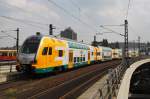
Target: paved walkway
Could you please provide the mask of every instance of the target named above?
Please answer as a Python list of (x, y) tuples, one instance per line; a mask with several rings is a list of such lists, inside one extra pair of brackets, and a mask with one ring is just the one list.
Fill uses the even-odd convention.
[[(108, 75), (106, 75), (104, 76), (93, 85), (86, 91), (80, 96), (79, 95), (78, 99), (91, 99), (94, 94), (96, 94), (97, 90), (100, 88), (102, 88), (105, 82), (108, 77)], [(95, 98), (98, 99), (98, 98), (99, 97)]]

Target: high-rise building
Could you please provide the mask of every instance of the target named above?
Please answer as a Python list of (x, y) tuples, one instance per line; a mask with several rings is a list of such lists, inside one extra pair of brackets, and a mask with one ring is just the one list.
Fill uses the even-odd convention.
[(77, 33), (74, 32), (71, 28), (70, 26), (69, 28), (67, 28), (63, 31), (61, 31), (60, 35), (61, 37), (70, 39), (78, 41), (77, 40)]

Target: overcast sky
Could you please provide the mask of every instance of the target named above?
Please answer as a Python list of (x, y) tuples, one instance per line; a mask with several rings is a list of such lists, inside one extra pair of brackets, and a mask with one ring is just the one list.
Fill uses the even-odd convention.
[[(16, 32), (12, 31), (8, 31), (8, 30), (13, 30), (17, 28), (18, 26), (20, 29), (20, 44), (29, 36), (34, 34), (38, 31), (46, 35), (48, 34), (48, 24), (52, 23), (53, 24), (54, 24), (56, 28), (54, 32), (54, 36), (55, 35), (59, 34), (60, 31), (65, 29), (67, 27), (71, 26), (76, 33), (77, 31), (78, 37), (78, 41), (82, 40), (87, 43), (91, 43), (92, 40), (94, 35), (99, 32), (106, 32), (108, 31), (101, 28), (100, 29), (100, 25), (117, 25), (124, 24), (124, 20), (127, 12), (128, 4), (129, 0), (48, 0), (0, 0), (0, 31), (4, 31), (7, 30), (7, 31), (6, 33), (10, 35), (15, 37), (16, 36)], [(150, 33), (149, 34), (150, 23), (149, 19), (150, 15), (149, 10), (150, 12), (150, 0), (131, 0), (130, 5), (129, 14), (128, 12), (129, 32), (129, 41), (137, 40), (137, 36), (141, 36), (143, 42), (145, 42), (149, 41)], [(0, 47), (13, 46), (16, 44), (15, 40), (11, 38), (6, 37), (2, 37), (6, 35), (0, 32)], [(103, 39), (103, 38), (107, 38), (109, 42), (124, 41), (122, 37), (118, 35), (114, 34), (103, 34), (105, 35), (101, 35), (97, 36), (97, 40), (99, 41)], [(123, 34), (124, 32), (124, 27), (106, 27), (116, 31)], [(19, 20), (21, 21), (16, 21), (15, 19)], [(1, 16), (5, 16), (5, 18), (3, 17)], [(14, 19), (9, 19), (12, 18)]]

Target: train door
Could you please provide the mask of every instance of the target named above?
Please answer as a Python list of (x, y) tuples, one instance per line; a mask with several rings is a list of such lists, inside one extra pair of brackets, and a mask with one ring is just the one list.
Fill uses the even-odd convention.
[(43, 47), (42, 55), (43, 57), (42, 58), (42, 62), (45, 68), (47, 66), (48, 60), (48, 54), (47, 56), (48, 52), (48, 46), (44, 46), (46, 47)]
[(52, 48), (52, 46), (48, 46), (47, 61), (47, 65), (50, 66), (54, 65), (53, 62), (54, 59), (52, 51), (53, 51)]
[(95, 49), (95, 61), (97, 61), (97, 49)]
[(88, 64), (90, 64), (90, 51), (88, 51)]
[(73, 68), (73, 51), (71, 50), (69, 50), (69, 59), (68, 68)]

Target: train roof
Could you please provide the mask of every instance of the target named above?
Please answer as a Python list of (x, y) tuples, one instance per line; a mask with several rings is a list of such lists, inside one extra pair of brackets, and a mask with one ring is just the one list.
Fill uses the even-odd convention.
[(14, 50), (8, 49), (7, 50), (3, 49), (4, 50), (0, 50), (0, 52), (16, 52), (18, 50)]
[(59, 38), (54, 36), (48, 35), (44, 35), (38, 34), (40, 35), (33, 35), (27, 38), (27, 39), (32, 38), (37, 38), (42, 39), (44, 37), (48, 37), (60, 40), (63, 40), (67, 42), (70, 48), (74, 48), (85, 49), (89, 49), (91, 45), (81, 42), (80, 42), (73, 40), (65, 38)]

